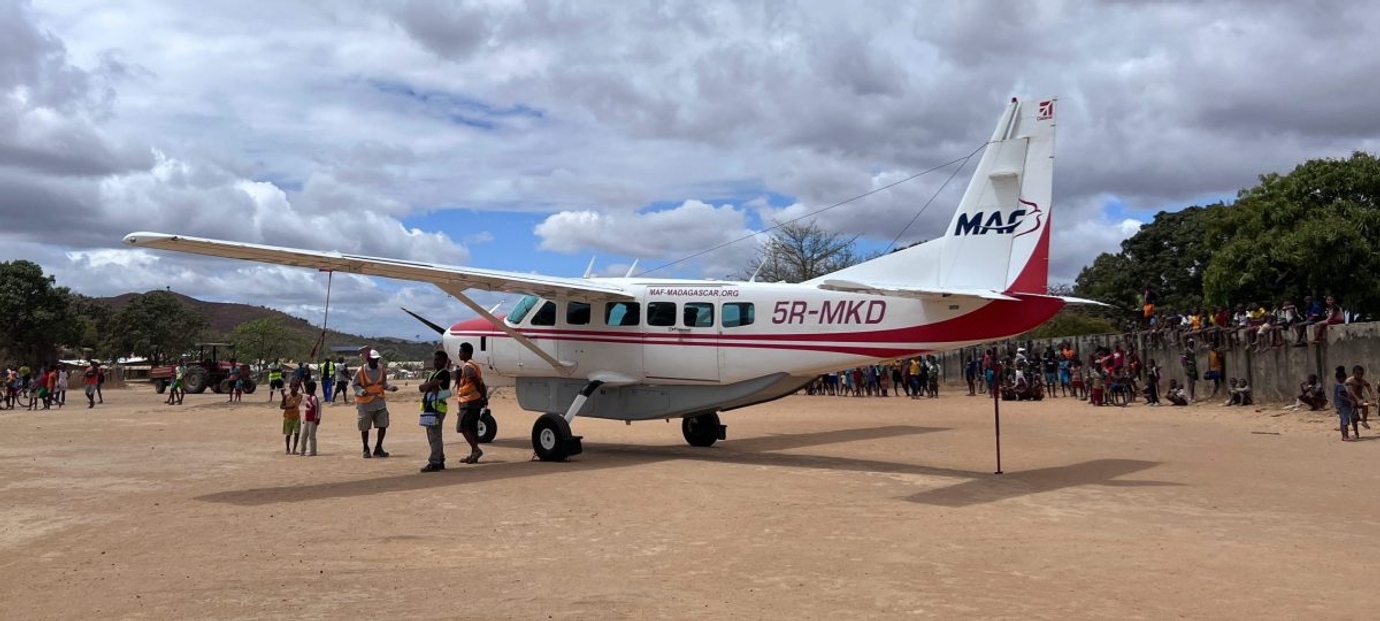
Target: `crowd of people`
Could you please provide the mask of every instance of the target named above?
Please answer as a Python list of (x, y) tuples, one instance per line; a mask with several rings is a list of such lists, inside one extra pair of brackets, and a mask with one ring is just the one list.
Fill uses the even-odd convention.
[(1301, 306), (1295, 306), (1291, 300), (1285, 299), (1273, 304), (1256, 302), (1238, 304), (1235, 310), (1224, 306), (1162, 314), (1157, 306), (1157, 293), (1147, 285), (1142, 294), (1143, 311), (1141, 329), (1148, 346), (1178, 347), (1191, 338), (1202, 345), (1223, 348), (1243, 346), (1259, 351), (1290, 346), (1303, 347), (1321, 342), (1328, 327), (1354, 320), (1340, 305), (1334, 296), (1328, 295), (1321, 300), (1306, 295)]
[[(1185, 333), (1178, 362), (1184, 381), (1172, 377), (1164, 384), (1165, 371), (1154, 358), (1143, 359), (1134, 345), (1097, 346), (1085, 359), (1078, 355), (1069, 341), (1047, 347), (1036, 355), (1017, 345), (988, 348), (979, 356), (965, 356), (962, 375), (970, 396), (997, 394), (1002, 400), (1015, 401), (1073, 397), (1094, 406), (1124, 406), (1143, 400), (1147, 406), (1186, 406), (1196, 402), (1213, 402), (1221, 397), (1223, 406), (1253, 406), (1255, 397), (1247, 377), (1229, 377), (1225, 372), (1224, 342), (1207, 343), (1207, 371), (1200, 375), (1198, 365), (1199, 344), (1191, 334)], [(806, 394), (856, 397), (877, 396), (937, 397), (942, 371), (937, 357), (929, 355), (822, 374), (806, 387)], [(1349, 375), (1345, 367), (1337, 366), (1331, 400), (1337, 411), (1343, 440), (1354, 441), (1362, 428), (1369, 429), (1369, 411), (1377, 396), (1360, 365), (1354, 365)], [(1329, 405), (1328, 391), (1316, 374), (1309, 374), (1300, 385), (1295, 404), (1287, 409), (1326, 410)], [(1199, 396), (1199, 381), (1205, 394)]]
[[(345, 395), (340, 401), (356, 405), (356, 421), (362, 444), (362, 457), (367, 459), (391, 457), (384, 444), (391, 417), (388, 407), (388, 395), (400, 389), (388, 379), (388, 370), (378, 351), (365, 347), (360, 350), (361, 364), (352, 374), (343, 357), (333, 361), (327, 360), (314, 370), (306, 364), (298, 366), (284, 387), (281, 360), (269, 364), (270, 402), (275, 391), (279, 392), (278, 405), (283, 415), (284, 452), (289, 455), (312, 456), (317, 455), (317, 430), (323, 419), (323, 403), (334, 403), (336, 396)], [(479, 365), (472, 362), (473, 348), (470, 343), (461, 343), (459, 362), (454, 364), (445, 351), (436, 351), (433, 356), (431, 373), (418, 387), (422, 397), (418, 422), (426, 431), (429, 447), (428, 462), (419, 470), (424, 473), (444, 471), (446, 462), (443, 439), (444, 420), (449, 411), (448, 400), (454, 396), (460, 407), (456, 430), (466, 441), (472, 451), (460, 462), (477, 464), (484, 453), (479, 445), (479, 421), (488, 402), (488, 394)], [(323, 396), (317, 397), (318, 384), (313, 375), (313, 371), (321, 373)], [(375, 432), (376, 441), (370, 446), (370, 430)]]
[(65, 407), (67, 400), (67, 393), (72, 381), (81, 382), (88, 401), (88, 409), (104, 403), (102, 389), (106, 379), (104, 367), (97, 361), (93, 360), (84, 365), (75, 365), (60, 363), (50, 366), (39, 366), (36, 371), (28, 365), (6, 367), (3, 374), (3, 399), (0, 403), (0, 409), (10, 409), (45, 410)]
[(904, 396), (914, 399), (937, 397), (942, 370), (937, 357), (929, 355), (841, 370), (836, 372), (822, 374), (804, 388), (807, 395), (870, 397)]

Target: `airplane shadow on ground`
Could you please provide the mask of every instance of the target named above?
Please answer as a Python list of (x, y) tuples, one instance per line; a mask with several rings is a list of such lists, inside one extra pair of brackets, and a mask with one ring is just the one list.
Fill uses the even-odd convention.
[[(668, 461), (685, 460), (727, 464), (819, 469), (835, 471), (911, 474), (967, 479), (966, 483), (921, 493), (906, 499), (915, 502), (953, 506), (964, 506), (1080, 485), (1172, 485), (1168, 483), (1111, 481), (1115, 477), (1152, 467), (1159, 462), (1124, 460), (1099, 460), (1073, 465), (1005, 475), (1007, 482), (990, 473), (866, 459), (774, 452), (838, 443), (872, 440), (944, 431), (948, 429), (902, 425), (795, 434), (776, 434), (727, 442), (710, 449), (681, 446), (640, 446), (594, 443), (586, 443), (587, 452), (598, 458), (557, 464), (542, 462), (492, 462), (475, 467), (462, 466), (426, 476), (416, 473), (360, 480), (227, 491), (200, 496), (196, 500), (246, 506), (352, 497), (471, 484), (542, 475), (567, 475)], [(531, 445), (519, 439), (496, 440), (495, 445), (511, 448), (525, 448)]]
[(1115, 487), (1143, 487), (1180, 486), (1182, 483), (1136, 480), (1117, 480), (1117, 478), (1151, 468), (1162, 463), (1153, 461), (1118, 459), (1097, 459), (1069, 465), (977, 477), (964, 483), (918, 493), (904, 499), (911, 502), (951, 507), (961, 507), (1069, 488), (1093, 485)]

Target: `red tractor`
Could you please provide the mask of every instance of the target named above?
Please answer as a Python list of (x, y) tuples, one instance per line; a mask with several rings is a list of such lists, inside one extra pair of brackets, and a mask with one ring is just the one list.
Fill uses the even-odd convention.
[[(223, 347), (233, 351), (233, 344), (225, 343), (199, 343), (197, 360), (186, 361), (187, 368), (183, 376), (183, 389), (190, 394), (201, 394), (208, 388), (217, 393), (227, 393), (234, 388), (229, 379), (230, 371), (238, 366), (243, 384), (243, 393), (252, 394), (257, 386), (248, 365), (231, 360), (227, 361), (219, 359), (219, 348)], [(149, 377), (154, 383), (156, 392), (160, 394), (164, 393), (175, 377), (177, 364), (151, 368)]]

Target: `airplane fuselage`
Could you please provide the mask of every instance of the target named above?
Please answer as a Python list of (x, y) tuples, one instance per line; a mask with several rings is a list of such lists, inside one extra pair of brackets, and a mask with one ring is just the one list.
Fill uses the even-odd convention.
[[(527, 296), (506, 317), (504, 323), (561, 364), (558, 368), (483, 318), (456, 323), (444, 336), (445, 349), (455, 355), (463, 341), (474, 345), (476, 361), (494, 373), (515, 378), (568, 380), (572, 387), (597, 378), (611, 386), (649, 385), (674, 395), (687, 393), (670, 387), (733, 387), (776, 373), (805, 381), (823, 372), (989, 341), (1027, 331), (1051, 317), (1063, 304), (1056, 299), (1032, 296), (1013, 301), (937, 296), (915, 299), (831, 291), (798, 284), (678, 280), (598, 279), (626, 290), (633, 299), (591, 303)], [(586, 415), (636, 419), (695, 413), (672, 407), (650, 412), (590, 412)], [(566, 399), (535, 402), (538, 410), (556, 410)], [(775, 399), (779, 386), (757, 396)]]

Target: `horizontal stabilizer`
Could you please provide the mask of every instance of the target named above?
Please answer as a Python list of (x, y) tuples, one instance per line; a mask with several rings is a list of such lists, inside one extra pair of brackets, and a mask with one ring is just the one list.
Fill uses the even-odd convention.
[(868, 284), (836, 279), (829, 279), (818, 283), (817, 288), (844, 292), (916, 299), (958, 297), (970, 297), (988, 300), (1002, 300), (1013, 301), (1018, 299), (993, 290), (903, 286), (891, 286), (879, 284)]
[(1068, 296), (1057, 296), (1067, 304), (1086, 305), (1092, 305), (1097, 306), (1110, 307), (1110, 305), (1108, 304), (1093, 300)]

